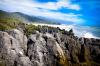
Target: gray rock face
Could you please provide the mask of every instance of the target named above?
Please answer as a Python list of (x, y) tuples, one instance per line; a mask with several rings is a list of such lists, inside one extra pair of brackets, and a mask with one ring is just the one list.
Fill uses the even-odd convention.
[(14, 29), (9, 31), (8, 30), (9, 35), (10, 35), (16, 39), (19, 43), (20, 44), (22, 49), (26, 52), (27, 50), (27, 37), (24, 35), (25, 34), (20, 31), (16, 29)]
[[(46, 33), (47, 34), (43, 34), (39, 33), (40, 34), (35, 34), (30, 36), (28, 43), (28, 55), (30, 58), (32, 62), (35, 66), (57, 66), (55, 65), (60, 64), (60, 60), (62, 63), (61, 62), (62, 66), (65, 62), (66, 64), (66, 58), (64, 54), (65, 54), (63, 50), (60, 46), (56, 41), (52, 34)], [(56, 60), (59, 59), (59, 62)]]
[[(46, 32), (40, 32), (36, 31), (33, 35), (32, 33), (28, 38), (24, 35), (24, 33), (16, 29), (12, 29), (14, 30), (4, 31), (0, 31), (0, 66), (83, 66), (81, 65), (88, 66), (99, 66), (100, 60), (100, 40), (98, 39), (79, 38), (75, 37), (72, 33), (72, 35), (67, 34), (63, 34), (59, 32), (55, 33), (57, 32), (50, 33)], [(90, 63), (93, 62), (97, 63), (98, 64)]]
[(29, 58), (30, 57), (19, 57), (19, 59), (18, 57), (14, 63), (14, 66), (32, 66), (32, 64)]
[(43, 59), (43, 52), (47, 52), (47, 49), (44, 47), (46, 47), (46, 43), (44, 39), (43, 39), (41, 34), (33, 34), (35, 35), (31, 35), (28, 42), (28, 55), (31, 60), (35, 66), (44, 66)]
[[(4, 60), (6, 65), (7, 66), (13, 66), (15, 62), (16, 58), (22, 57), (25, 56), (25, 51), (27, 51), (27, 37), (26, 39), (25, 35), (22, 35), (24, 34), (19, 31), (20, 30), (15, 29), (10, 31), (7, 33), (8, 32), (4, 32), (0, 31), (0, 57), (1, 61)], [(27, 64), (25, 65), (27, 66)]]

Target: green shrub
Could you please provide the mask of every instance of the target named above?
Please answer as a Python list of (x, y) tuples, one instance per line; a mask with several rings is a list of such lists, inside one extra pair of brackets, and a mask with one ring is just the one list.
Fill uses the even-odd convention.
[(25, 32), (27, 36), (28, 36), (34, 32), (34, 31), (39, 30), (39, 27), (31, 24), (30, 25), (26, 25), (25, 28)]
[(7, 18), (3, 19), (0, 18), (0, 30), (4, 31), (2, 30), (8, 30), (16, 28), (21, 25), (24, 24), (18, 20), (14, 19), (11, 19)]

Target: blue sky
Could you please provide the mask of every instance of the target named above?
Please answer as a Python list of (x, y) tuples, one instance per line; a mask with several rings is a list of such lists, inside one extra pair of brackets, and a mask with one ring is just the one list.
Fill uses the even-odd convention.
[(0, 10), (3, 10), (11, 12), (21, 12), (27, 14), (36, 16), (40, 16), (53, 19), (64, 21), (64, 22), (61, 23), (67, 24), (67, 22), (69, 22), (73, 24), (83, 25), (98, 26), (100, 25), (100, 17), (99, 19), (100, 15), (100, 0), (0, 0)]

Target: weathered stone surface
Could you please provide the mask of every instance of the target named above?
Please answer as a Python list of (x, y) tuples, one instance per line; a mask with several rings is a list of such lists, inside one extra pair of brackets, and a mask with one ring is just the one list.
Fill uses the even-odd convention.
[(24, 34), (24, 33), (16, 29), (14, 29), (9, 31), (8, 30), (9, 35), (10, 35), (16, 39), (20, 44), (22, 49), (25, 51), (27, 51), (27, 38)]
[(21, 57), (17, 58), (18, 59), (14, 62), (14, 66), (32, 66), (32, 64), (29, 58), (30, 57)]
[(81, 65), (88, 66), (99, 66), (100, 64), (100, 39), (96, 39), (82, 38), (75, 37), (72, 31), (71, 30), (71, 34), (67, 33), (62, 33), (57, 31), (57, 32), (52, 31), (52, 33), (49, 33), (49, 31), (42, 32), (36, 31), (27, 38), (24, 34), (24, 33), (16, 29), (12, 29), (14, 30), (4, 31), (0, 31), (0, 65), (9, 66), (83, 66)]
[[(25, 51), (24, 50), (26, 49), (27, 52), (27, 42), (27, 38), (22, 38), (23, 32), (22, 34), (19, 30), (15, 29), (16, 30), (12, 30), (10, 34), (10, 30), (7, 34), (7, 32), (4, 32), (0, 31), (0, 57), (1, 61), (4, 60), (6, 65), (7, 66), (13, 66), (14, 64), (14, 60), (15, 62), (16, 57), (20, 57), (25, 56)], [(21, 48), (24, 47), (26, 47), (26, 48)], [(26, 40), (26, 45), (25, 43)], [(13, 32), (15, 33), (12, 33)], [(21, 34), (21, 35), (20, 36), (20, 34)], [(23, 40), (25, 41), (22, 41)], [(22, 43), (21, 44), (21, 42), (22, 42)], [(23, 45), (24, 46), (22, 46), (22, 45)]]

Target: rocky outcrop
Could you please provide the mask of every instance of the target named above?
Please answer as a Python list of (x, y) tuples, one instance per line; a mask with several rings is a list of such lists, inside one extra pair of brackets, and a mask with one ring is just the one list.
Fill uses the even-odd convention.
[[(13, 65), (17, 66), (16, 65), (17, 62), (15, 62), (20, 60), (18, 59), (22, 59), (19, 61), (22, 61), (24, 63), (26, 61), (26, 63), (30, 61), (30, 60), (23, 60), (23, 56), (24, 57), (27, 59), (27, 57), (25, 55), (25, 51), (27, 51), (27, 39), (25, 35), (23, 35), (23, 33), (16, 29), (15, 29), (13, 30), (12, 30), (8, 32), (6, 32), (0, 31), (0, 59), (1, 63), (0, 63), (1, 65), (3, 61), (4, 62), (6, 66), (15, 66)], [(27, 63), (26, 65), (24, 64), (24, 66), (27, 66)], [(17, 65), (19, 65), (18, 63)]]
[(75, 36), (74, 35), (72, 31), (72, 30), (68, 32), (61, 33), (59, 30), (50, 32), (50, 29), (46, 30), (45, 32), (41, 31), (36, 31), (28, 37), (25, 36), (23, 31), (20, 31), (16, 29), (12, 29), (14, 30), (4, 31), (0, 31), (0, 66), (83, 66), (99, 66), (100, 60), (100, 39), (95, 39), (83, 38), (79, 38)]

